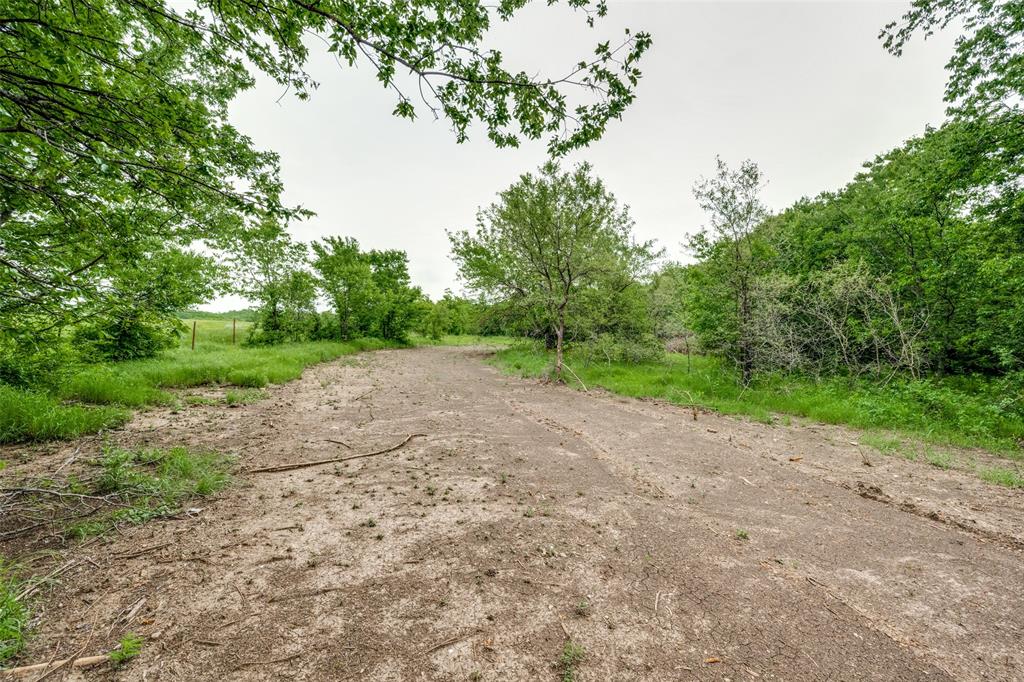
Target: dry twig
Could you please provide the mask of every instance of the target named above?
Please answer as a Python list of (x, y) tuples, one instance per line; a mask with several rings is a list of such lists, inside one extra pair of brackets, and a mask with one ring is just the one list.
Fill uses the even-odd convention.
[(266, 473), (286, 471), (316, 466), (333, 463), (337, 463), (351, 460), (385, 454), (396, 450), (404, 446), (415, 437), (426, 437), (426, 434), (416, 433), (408, 436), (401, 442), (393, 446), (377, 451), (337, 458), (332, 458), (307, 462), (303, 462), (292, 464), (278, 465), (247, 470), (243, 473)]

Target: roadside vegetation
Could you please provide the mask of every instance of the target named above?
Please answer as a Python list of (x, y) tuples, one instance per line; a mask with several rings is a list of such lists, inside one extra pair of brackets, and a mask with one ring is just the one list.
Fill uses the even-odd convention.
[[(54, 534), (66, 542), (97, 536), (156, 519), (186, 514), (191, 501), (214, 494), (228, 485), (233, 458), (219, 453), (193, 450), (182, 446), (166, 449), (104, 447), (98, 456), (56, 477), (6, 478), (0, 491), (0, 507), (3, 537), (7, 541), (31, 544), (36, 533)], [(29, 633), (32, 610), (31, 599), (44, 585), (37, 579), (24, 580), (15, 566), (0, 560), (0, 666), (15, 657), (23, 648)], [(111, 661), (119, 665), (137, 655), (142, 640), (127, 634), (111, 655)]]
[(184, 320), (187, 331), (178, 338), (178, 348), (158, 352), (153, 358), (121, 361), (66, 363), (60, 370), (64, 378), (24, 388), (0, 385), (0, 443), (68, 439), (119, 426), (131, 417), (131, 409), (155, 405), (177, 405), (183, 398), (173, 390), (210, 385), (234, 386), (244, 390), (229, 390), (225, 397), (229, 405), (252, 402), (258, 394), (250, 390), (297, 379), (307, 366), (362, 351), (394, 347), (397, 343), (371, 339), (353, 339), (346, 341), (313, 341), (254, 346), (242, 343), (252, 328), (249, 322), (235, 324), (235, 341), (232, 345), (232, 320), (204, 319), (196, 322), (196, 347), (191, 349), (192, 320)]
[[(1024, 438), (1024, 420), (1010, 417), (992, 406), (999, 401), (1002, 389), (997, 381), (978, 381), (970, 392), (952, 380), (903, 378), (883, 386), (869, 380), (853, 380), (843, 377), (809, 378), (794, 374), (759, 375), (746, 387), (738, 380), (735, 368), (723, 359), (672, 353), (655, 362), (635, 363), (597, 361), (578, 352), (569, 354), (567, 361), (579, 378), (566, 381), (571, 386), (601, 387), (621, 395), (662, 399), (680, 405), (708, 408), (724, 414), (744, 415), (771, 424), (791, 415), (822, 423), (848, 425), (860, 429), (890, 431), (938, 444), (993, 449), (1017, 460), (1022, 457), (1019, 444)], [(521, 345), (498, 351), (494, 362), (507, 371), (527, 377), (547, 377), (553, 368), (550, 355), (541, 348)], [(863, 440), (883, 452), (893, 452), (903, 447), (898, 437), (873, 434)]]

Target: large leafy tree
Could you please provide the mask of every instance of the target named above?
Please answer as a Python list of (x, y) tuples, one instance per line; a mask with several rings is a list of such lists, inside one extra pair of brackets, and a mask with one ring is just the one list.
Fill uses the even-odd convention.
[(332, 236), (311, 244), (314, 255), (313, 266), (318, 275), (320, 287), (326, 295), (337, 318), (339, 336), (343, 341), (367, 332), (368, 325), (366, 321), (370, 305), (376, 293), (370, 262), (360, 250), (358, 242), (352, 238), (342, 238)]
[(372, 303), (372, 326), (369, 333), (387, 340), (405, 341), (409, 331), (418, 320), (421, 309), (419, 303), (424, 296), (418, 287), (412, 286), (408, 270), (408, 259), (405, 251), (395, 250), (372, 250), (365, 255), (371, 269), (371, 277), (374, 284), (375, 293)]
[(479, 212), (476, 232), (462, 231), (450, 234), (454, 258), (459, 267), (460, 275), (471, 289), (487, 296), (491, 301), (513, 306), (553, 338), (556, 353), (555, 374), (561, 380), (567, 323), (585, 300), (604, 300), (637, 282), (647, 271), (656, 255), (651, 243), (636, 243), (632, 236), (633, 220), (599, 179), (593, 176), (590, 164), (582, 164), (570, 171), (563, 171), (555, 162), (549, 162), (536, 174), (526, 174), (499, 195), (498, 201)]
[[(252, 69), (266, 73), (304, 98), (316, 85), (303, 69), (308, 56), (307, 36), (316, 35), (346, 64), (369, 63), (382, 83), (396, 92), (395, 114), (409, 118), (424, 110), (448, 120), (460, 142), (478, 122), (499, 147), (548, 136), (551, 151), (563, 152), (596, 139), (632, 100), (639, 73), (636, 62), (651, 43), (647, 34), (627, 34), (620, 45), (599, 44), (594, 55), (555, 77), (533, 76), (506, 66), (500, 53), (484, 49), (483, 42), (493, 23), (510, 19), (526, 0), (503, 0), (494, 6), (482, 2), (351, 0), (85, 0), (63, 1), (9, 0), (0, 11), (0, 328), (35, 333), (42, 327), (72, 323), (97, 308), (97, 291), (121, 269), (132, 268), (167, 243), (185, 246), (199, 241), (215, 247), (234, 239), (246, 226), (268, 220), (287, 221), (303, 212), (281, 204), (276, 155), (259, 150), (226, 120), (227, 105), (238, 92), (253, 85)], [(589, 8), (583, 0), (567, 0), (591, 21), (605, 13), (604, 3)]]

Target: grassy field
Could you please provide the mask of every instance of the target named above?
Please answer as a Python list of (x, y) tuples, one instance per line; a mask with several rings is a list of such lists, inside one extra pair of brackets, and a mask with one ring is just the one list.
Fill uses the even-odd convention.
[[(726, 414), (744, 415), (769, 423), (792, 416), (875, 431), (886, 430), (931, 443), (993, 449), (1012, 459), (1024, 459), (1019, 445), (1024, 439), (1024, 420), (1016, 419), (999, 409), (995, 386), (970, 392), (951, 383), (926, 380), (892, 382), (886, 386), (837, 378), (817, 381), (806, 377), (782, 376), (763, 378), (745, 389), (738, 384), (735, 373), (715, 359), (695, 356), (688, 362), (685, 355), (669, 354), (663, 362), (637, 365), (574, 362), (571, 352), (566, 362), (587, 386), (599, 386), (624, 396), (661, 398), (677, 404), (702, 406)], [(551, 371), (551, 356), (531, 347), (517, 346), (497, 352), (495, 362), (506, 371), (524, 376), (541, 377)], [(578, 387), (578, 383), (568, 373), (565, 380)], [(989, 476), (993, 481), (1003, 475), (994, 471)]]
[[(250, 322), (237, 321), (236, 343), (232, 345), (232, 321), (220, 319), (196, 320), (196, 348), (192, 350), (191, 332), (193, 320), (185, 320), (189, 332), (182, 337), (179, 346), (152, 359), (81, 366), (56, 392), (31, 391), (0, 386), (0, 443), (67, 439), (123, 424), (131, 415), (130, 408), (176, 403), (179, 398), (168, 390), (215, 384), (253, 389), (297, 379), (307, 366), (355, 353), (395, 346), (375, 339), (360, 339), (342, 343), (325, 341), (265, 347), (242, 347), (241, 342), (246, 336)], [(250, 401), (254, 393), (232, 392), (232, 400), (239, 402)]]

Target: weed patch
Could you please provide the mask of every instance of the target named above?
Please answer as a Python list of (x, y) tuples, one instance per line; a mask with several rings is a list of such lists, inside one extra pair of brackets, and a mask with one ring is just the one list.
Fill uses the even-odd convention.
[(570, 640), (565, 643), (559, 661), (561, 669), (561, 678), (562, 682), (576, 682), (577, 678), (578, 668), (585, 658), (585, 649), (580, 645)]
[[(773, 414), (786, 414), (831, 424), (842, 424), (862, 429), (895, 431), (936, 444), (989, 448), (1015, 459), (1024, 457), (1018, 442), (1024, 441), (1024, 420), (1013, 406), (1004, 408), (998, 381), (980, 379), (897, 379), (885, 385), (841, 377), (824, 379), (782, 374), (759, 377), (750, 387), (741, 387), (733, 370), (715, 358), (669, 354), (662, 361), (636, 364), (616, 362), (581, 362), (570, 352), (568, 362), (587, 386), (599, 386), (624, 396), (660, 398), (680, 405), (706, 407), (724, 414), (738, 414), (769, 423)], [(493, 362), (509, 373), (532, 377), (546, 377), (551, 367), (551, 355), (535, 347), (521, 344), (497, 352)], [(901, 449), (897, 437), (874, 436), (864, 441), (886, 452)]]
[(18, 654), (24, 647), (30, 616), (30, 611), (22, 596), (24, 589), (24, 582), (18, 579), (14, 574), (13, 568), (7, 563), (0, 561), (0, 666)]
[(978, 475), (984, 480), (995, 484), (1013, 488), (1024, 488), (1024, 476), (1018, 471), (1006, 468), (995, 467), (981, 470)]
[(121, 638), (117, 647), (110, 654), (110, 659), (115, 668), (120, 667), (140, 654), (142, 649), (143, 639), (133, 633), (127, 633)]
[(112, 500), (118, 504), (119, 508), (101, 515), (96, 519), (74, 524), (68, 531), (72, 536), (83, 537), (99, 534), (119, 525), (133, 525), (179, 513), (183, 503), (193, 498), (211, 495), (226, 486), (229, 480), (228, 469), (232, 460), (224, 455), (210, 452), (192, 452), (182, 446), (167, 450), (153, 449), (126, 450), (122, 449), (106, 449), (96, 463), (100, 473), (91, 486), (92, 494)]

